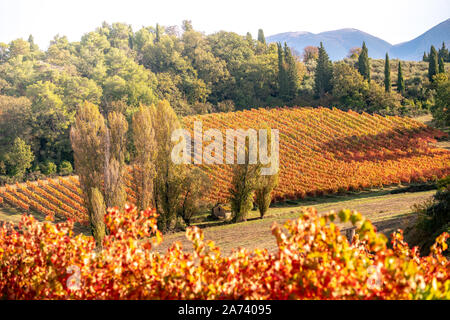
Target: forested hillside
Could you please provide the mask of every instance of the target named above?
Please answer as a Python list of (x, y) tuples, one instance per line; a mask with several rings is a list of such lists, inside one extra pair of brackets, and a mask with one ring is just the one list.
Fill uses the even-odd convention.
[[(124, 114), (130, 123), (133, 114), (140, 105), (151, 105), (166, 99), (179, 116), (265, 107), (286, 106), (332, 106), (342, 109), (394, 115), (409, 115), (429, 111), (434, 105), (437, 85), (428, 79), (427, 62), (403, 62), (405, 87), (398, 91), (396, 83), (397, 66), (392, 65), (392, 90), (384, 90), (381, 60), (366, 59), (365, 64), (373, 71), (366, 76), (360, 68), (360, 50), (355, 50), (347, 60), (331, 63), (325, 48), (306, 48), (301, 57), (295, 56), (286, 44), (266, 43), (263, 30), (259, 30), (257, 39), (253, 39), (250, 33), (245, 36), (223, 31), (208, 35), (194, 30), (190, 21), (184, 21), (182, 27), (149, 26), (133, 31), (129, 25), (121, 23), (104, 24), (93, 31), (83, 35), (79, 42), (69, 42), (67, 37), (56, 35), (45, 52), (36, 45), (31, 35), (27, 40), (17, 39), (8, 44), (0, 43), (0, 183), (9, 183), (26, 178), (33, 180), (43, 175), (70, 174), (73, 169), (73, 153), (69, 139), (69, 128), (73, 124), (77, 107), (85, 101), (98, 105), (103, 116), (115, 110)], [(448, 78), (441, 78), (444, 102)]]

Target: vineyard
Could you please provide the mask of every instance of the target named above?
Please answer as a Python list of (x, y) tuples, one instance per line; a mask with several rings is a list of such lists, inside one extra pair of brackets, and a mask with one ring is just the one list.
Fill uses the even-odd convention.
[[(280, 182), (274, 193), (275, 200), (296, 199), (313, 196), (402, 183), (423, 182), (440, 178), (450, 173), (450, 152), (430, 145), (445, 134), (408, 118), (363, 114), (324, 108), (279, 108), (277, 109), (255, 109), (230, 113), (221, 113), (192, 116), (183, 119), (184, 127), (193, 134), (194, 121), (201, 121), (204, 131), (211, 128), (221, 130), (224, 135), (226, 129), (259, 129), (264, 124), (279, 131), (280, 155)], [(33, 210), (48, 216), (56, 215), (72, 219), (83, 224), (87, 224), (87, 212), (77, 176), (71, 176), (0, 187), (0, 203), (4, 201), (24, 211)], [(205, 197), (210, 203), (226, 202), (232, 177), (231, 165), (201, 165), (202, 170), (208, 174), (212, 182), (211, 191)], [(126, 178), (128, 201), (134, 204), (136, 197), (131, 171)]]

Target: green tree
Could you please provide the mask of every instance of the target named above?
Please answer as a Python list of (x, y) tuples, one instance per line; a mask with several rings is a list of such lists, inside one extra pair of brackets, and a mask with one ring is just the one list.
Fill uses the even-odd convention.
[(14, 141), (14, 142), (10, 150), (6, 156), (6, 163), (10, 166), (11, 170), (10, 171), (12, 175), (18, 178), (22, 178), (26, 172), (27, 169), (31, 168), (32, 163), (34, 160), (34, 156), (29, 145), (28, 145), (18, 136)]
[(429, 60), (428, 77), (431, 83), (433, 81), (433, 77), (438, 73), (438, 55), (436, 50), (434, 46), (432, 44), (430, 51)]
[(298, 73), (297, 62), (291, 52), (290, 48), (285, 43), (284, 48), (284, 60), (286, 76), (287, 94), (287, 100), (291, 100), (295, 98), (297, 94), (297, 92), (299, 85), (299, 77)]
[(438, 73), (445, 73), (445, 66), (444, 61), (442, 57), (439, 58), (438, 69)]
[(266, 41), (263, 30), (261, 29), (259, 29), (258, 32), (258, 42), (263, 43), (261, 44), (266, 44)]
[(315, 86), (314, 88), (316, 96), (321, 97), (326, 93), (332, 91), (332, 85), (331, 81), (333, 72), (333, 67), (328, 55), (323, 46), (321, 41), (319, 48), (319, 53), (318, 57), (316, 70), (315, 75)]
[(405, 89), (405, 85), (403, 77), (402, 69), (400, 60), (398, 64), (397, 82), (397, 92), (398, 92), (403, 95)]
[(438, 125), (443, 126), (450, 126), (450, 81), (450, 77), (449, 73), (440, 73), (434, 77), (436, 88), (435, 103), (431, 110), (434, 120)]
[(385, 91), (389, 93), (391, 90), (391, 84), (390, 67), (390, 63), (388, 53), (386, 53), (385, 64), (384, 72), (385, 76), (384, 80), (385, 90)]
[(363, 77), (370, 83), (370, 66), (368, 53), (368, 49), (365, 43), (366, 42), (363, 42), (362, 49), (361, 53), (358, 58), (358, 70)]

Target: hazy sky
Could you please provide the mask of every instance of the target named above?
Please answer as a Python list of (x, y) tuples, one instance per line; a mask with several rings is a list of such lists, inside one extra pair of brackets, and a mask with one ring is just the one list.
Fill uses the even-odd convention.
[(135, 31), (143, 26), (156, 25), (181, 25), (182, 20), (191, 20), (195, 29), (209, 34), (220, 30), (233, 31), (243, 35), (249, 30), (256, 38), (258, 28), (263, 28), (265, 36), (288, 31), (309, 31), (315, 33), (343, 28), (356, 28), (395, 44), (413, 39), (435, 25), (450, 17), (450, 0), (337, 0), (333, 1), (317, 0), (298, 1), (288, 0), (183, 0), (178, 1), (162, 0), (155, 1), (149, 0), (37, 0), (0, 0), (0, 42), (7, 42), (20, 37), (27, 39), (29, 34), (33, 34), (36, 42), (42, 47), (46, 48), (49, 42), (56, 34), (65, 35), (72, 41), (78, 41), (84, 33), (92, 31), (103, 22), (124, 22), (132, 25)]

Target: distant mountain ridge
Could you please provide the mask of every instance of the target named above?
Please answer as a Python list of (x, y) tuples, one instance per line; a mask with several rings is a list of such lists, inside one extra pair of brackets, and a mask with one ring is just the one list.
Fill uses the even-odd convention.
[(422, 59), (424, 51), (429, 52), (430, 46), (434, 45), (438, 50), (445, 41), (447, 48), (450, 43), (450, 18), (439, 24), (412, 40), (395, 45), (364, 32), (356, 29), (349, 28), (323, 32), (316, 34), (305, 31), (281, 33), (267, 37), (267, 42), (285, 42), (298, 53), (301, 54), (306, 46), (318, 46), (322, 42), (332, 61), (340, 60), (347, 56), (350, 49), (354, 47), (361, 47), (363, 41), (365, 41), (369, 51), (370, 58), (382, 59), (388, 51), (390, 58), (417, 61)]

